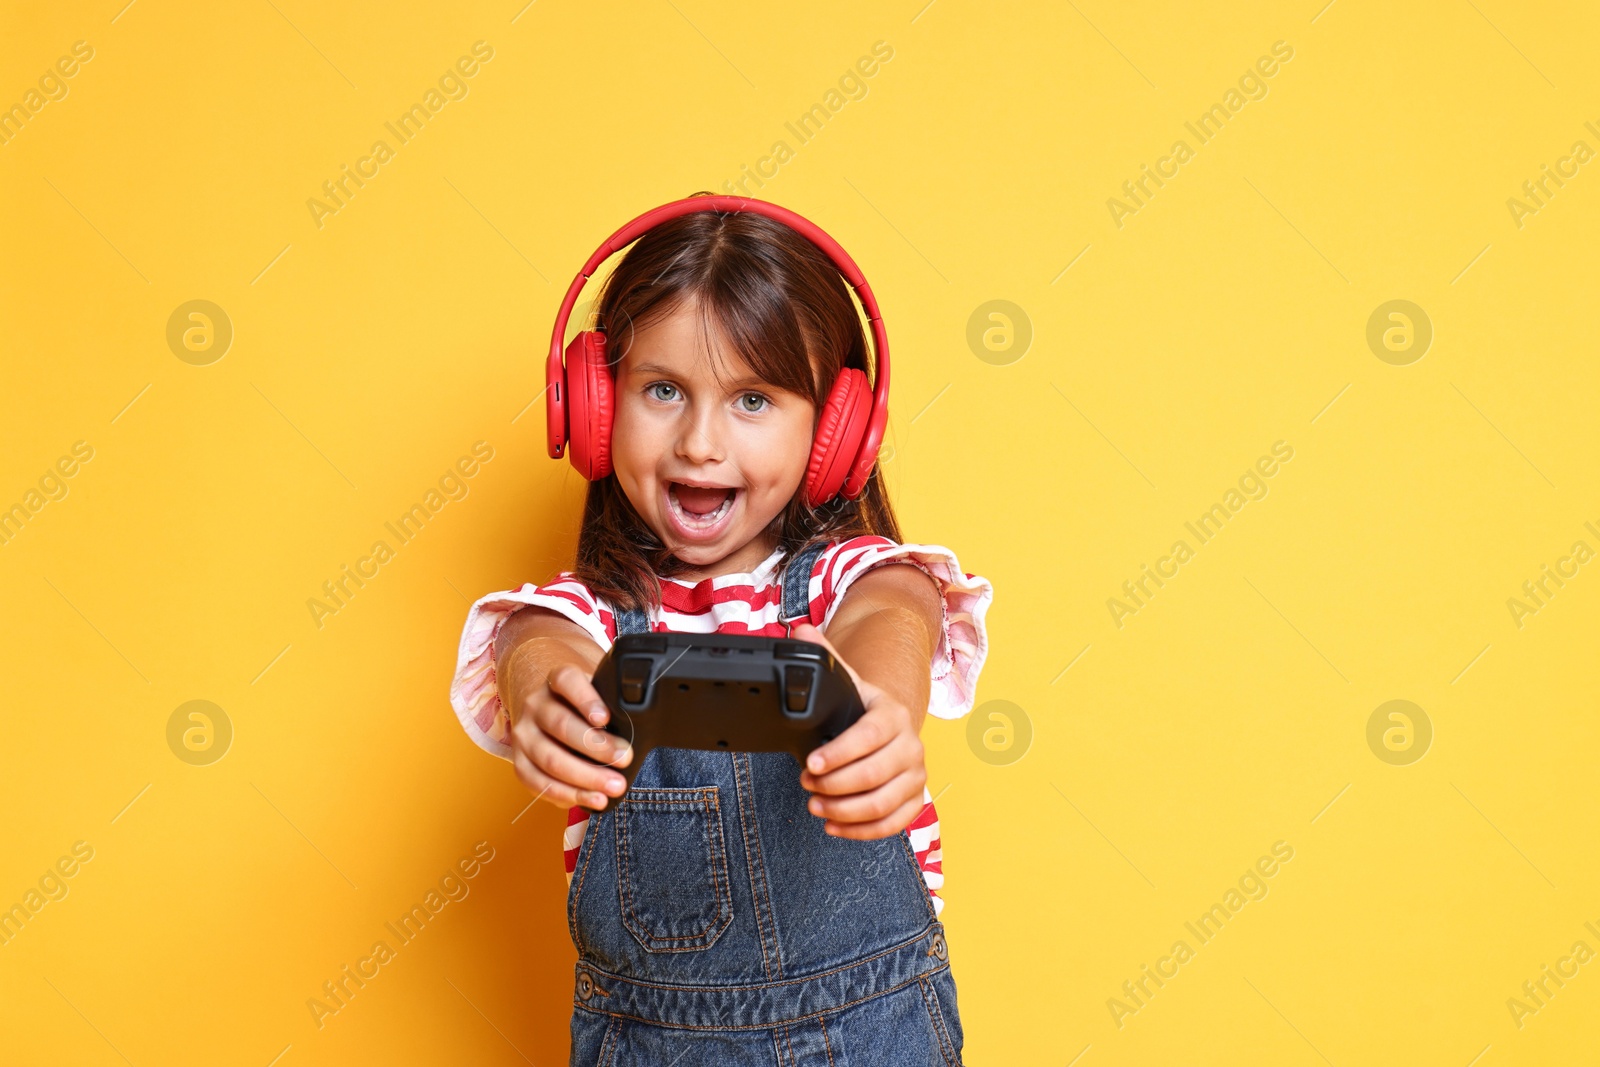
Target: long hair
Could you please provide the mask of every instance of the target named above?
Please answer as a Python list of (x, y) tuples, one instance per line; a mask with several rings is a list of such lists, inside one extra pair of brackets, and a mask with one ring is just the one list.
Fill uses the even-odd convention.
[[(810, 399), (817, 409), (812, 435), (838, 372), (848, 366), (868, 373), (867, 342), (851, 292), (831, 260), (808, 239), (774, 219), (751, 212), (698, 211), (667, 221), (639, 238), (604, 283), (596, 305), (596, 327), (607, 332), (607, 357), (613, 378), (636, 330), (646, 328), (692, 300), (699, 306), (703, 331), (713, 316), (733, 349), (762, 380)], [(659, 607), (662, 578), (692, 569), (672, 553), (641, 518), (613, 473), (588, 485), (573, 575), (619, 609)], [(871, 533), (900, 542), (900, 531), (876, 462), (860, 496), (850, 501), (840, 494), (816, 508), (807, 507), (803, 483), (764, 534), (776, 529), (785, 560), (808, 546)]]

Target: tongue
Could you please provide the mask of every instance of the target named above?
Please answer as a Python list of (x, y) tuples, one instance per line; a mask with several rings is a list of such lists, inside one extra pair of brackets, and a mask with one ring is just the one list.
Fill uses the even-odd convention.
[(680, 504), (687, 512), (698, 515), (705, 515), (715, 511), (728, 497), (732, 491), (724, 488), (698, 488), (675, 483), (674, 492)]

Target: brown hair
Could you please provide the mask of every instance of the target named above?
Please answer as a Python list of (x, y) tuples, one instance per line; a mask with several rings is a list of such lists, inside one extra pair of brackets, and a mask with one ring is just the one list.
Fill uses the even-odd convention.
[[(698, 211), (667, 221), (640, 237), (605, 281), (596, 304), (597, 328), (607, 331), (607, 358), (614, 376), (636, 329), (648, 327), (690, 301), (698, 305), (704, 331), (713, 315), (732, 348), (762, 380), (812, 400), (819, 416), (838, 373), (844, 366), (868, 371), (866, 339), (850, 288), (826, 254), (787, 225), (753, 212)], [(655, 607), (661, 602), (660, 576), (670, 577), (690, 568), (670, 552), (638, 514), (613, 473), (588, 485), (573, 575), (619, 609)], [(803, 482), (788, 505), (774, 520), (785, 560), (809, 545), (871, 533), (900, 542), (899, 528), (876, 462), (863, 490), (854, 501), (839, 495), (815, 509), (806, 506)]]

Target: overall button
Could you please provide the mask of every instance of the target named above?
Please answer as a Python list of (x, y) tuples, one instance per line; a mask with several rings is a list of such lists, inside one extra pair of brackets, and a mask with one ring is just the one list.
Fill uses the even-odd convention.
[(943, 932), (935, 933), (932, 941), (931, 954), (934, 955), (942, 961), (948, 959), (948, 952)]
[(577, 979), (577, 991), (580, 998), (587, 1001), (591, 996), (593, 992), (593, 981), (591, 977), (587, 972), (582, 972)]

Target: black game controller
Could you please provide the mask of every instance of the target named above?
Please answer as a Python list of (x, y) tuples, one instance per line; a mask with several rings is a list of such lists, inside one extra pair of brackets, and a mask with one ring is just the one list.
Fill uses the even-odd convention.
[(792, 639), (734, 635), (657, 632), (621, 635), (598, 665), (592, 683), (610, 711), (604, 730), (629, 742), (635, 754), (626, 767), (611, 767), (623, 775), (629, 788), (650, 750), (665, 747), (716, 751), (789, 752), (803, 766), (810, 753), (844, 731), (865, 713), (858, 691), (846, 668), (822, 644)]

